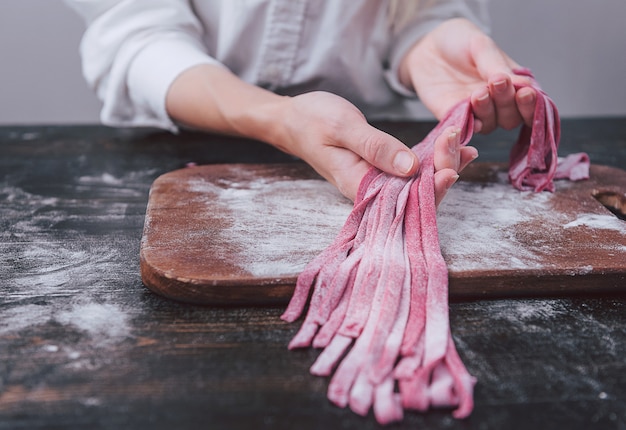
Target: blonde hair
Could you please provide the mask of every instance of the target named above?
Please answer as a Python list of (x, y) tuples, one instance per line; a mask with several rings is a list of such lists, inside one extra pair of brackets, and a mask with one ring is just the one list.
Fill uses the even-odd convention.
[(413, 18), (417, 15), (420, 4), (424, 3), (428, 3), (428, 0), (388, 0), (388, 21), (390, 28), (393, 32), (398, 32)]

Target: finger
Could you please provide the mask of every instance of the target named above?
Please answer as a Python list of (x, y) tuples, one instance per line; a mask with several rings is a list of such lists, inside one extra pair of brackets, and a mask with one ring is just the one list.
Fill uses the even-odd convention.
[(497, 73), (489, 79), (489, 91), (494, 103), (496, 112), (497, 124), (503, 128), (509, 130), (514, 128), (520, 124), (522, 119), (517, 107), (515, 96), (516, 92), (509, 75), (502, 73)]
[(533, 80), (529, 76), (516, 74), (515, 73), (511, 75), (513, 85), (516, 87), (524, 87), (532, 85)]
[[(459, 178), (458, 172), (462, 171), (469, 163), (478, 157), (478, 152), (476, 148), (471, 146), (464, 147), (460, 147), (460, 129), (453, 127), (449, 127), (438, 137), (435, 143), (435, 172), (434, 183), (436, 206), (441, 202), (449, 189)], [(453, 144), (456, 148), (453, 155), (451, 147)], [(448, 150), (449, 154), (444, 154), (444, 150)]]
[(477, 39), (473, 45), (472, 53), (476, 66), (481, 77), (486, 80), (496, 73), (502, 73), (507, 74), (512, 73), (512, 69), (521, 67), (497, 46), (497, 44), (490, 37), (486, 36)]
[(457, 171), (460, 173), (466, 166), (477, 158), (478, 158), (478, 150), (472, 146), (460, 147), (460, 165)]
[(341, 171), (336, 173), (336, 177), (332, 180), (329, 181), (347, 198), (354, 202), (356, 198), (361, 182), (371, 167), (365, 160), (361, 160), (361, 161), (348, 170)]
[(537, 95), (535, 90), (529, 87), (523, 87), (517, 91), (516, 95), (516, 99), (519, 111), (522, 118), (524, 122), (527, 126), (532, 127), (533, 120), (534, 116)]
[(436, 138), (434, 146), (434, 165), (435, 171), (446, 169), (458, 170), (460, 165), (460, 148), (461, 130), (457, 127), (451, 126), (448, 127)]
[(481, 132), (483, 129), (483, 123), (481, 119), (475, 117), (474, 120), (474, 134), (481, 133)]
[(445, 196), (447, 192), (452, 186), (458, 180), (459, 176), (455, 170), (451, 169), (444, 169), (436, 172), (434, 176), (435, 202), (437, 207)]
[[(513, 71), (521, 66), (503, 52), (491, 38), (486, 36), (483, 38), (479, 38), (474, 46), (473, 55), (475, 63), (481, 77), (489, 82), (489, 91), (494, 109), (493, 117), (489, 110), (487, 100), (483, 100), (484, 105), (481, 107), (477, 97), (472, 99), (472, 107), (476, 110), (475, 115), (479, 120), (475, 127), (482, 133), (488, 133), (494, 130), (498, 125), (506, 129), (511, 129), (517, 126), (522, 120), (523, 114), (518, 109), (515, 97), (515, 85), (527, 85), (530, 80), (525, 76), (515, 75)], [(480, 94), (484, 98), (484, 93)]]
[(476, 119), (474, 132), (489, 133), (495, 129), (497, 125), (496, 120), (496, 114), (495, 107), (489, 93), (488, 86), (474, 91), (470, 98), (473, 112)]
[(387, 173), (399, 176), (408, 176), (415, 173), (419, 165), (419, 161), (417, 157), (407, 146), (397, 139), (390, 135), (369, 125), (365, 125), (357, 130), (353, 130), (349, 135), (341, 137), (342, 142), (345, 142), (346, 147), (350, 149), (372, 165)]

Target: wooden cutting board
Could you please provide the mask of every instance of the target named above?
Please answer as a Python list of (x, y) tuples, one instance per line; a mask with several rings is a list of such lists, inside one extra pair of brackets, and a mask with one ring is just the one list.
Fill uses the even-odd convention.
[[(297, 276), (307, 263), (332, 242), (352, 207), (351, 203), (305, 164), (280, 164), (268, 165), (230, 164), (192, 167), (167, 173), (156, 179), (151, 188), (140, 252), (142, 281), (153, 291), (171, 299), (202, 304), (275, 304), (287, 302), (291, 295)], [(600, 192), (617, 207), (623, 205), (626, 188), (626, 171), (605, 166), (591, 166), (591, 179), (579, 182), (557, 181), (555, 193), (520, 192), (508, 185), (506, 164), (474, 163), (463, 171), (460, 181), (451, 189), (437, 211), (442, 251), (449, 268), (450, 297), (457, 298), (563, 294), (626, 290), (626, 224), (603, 206), (592, 194)]]

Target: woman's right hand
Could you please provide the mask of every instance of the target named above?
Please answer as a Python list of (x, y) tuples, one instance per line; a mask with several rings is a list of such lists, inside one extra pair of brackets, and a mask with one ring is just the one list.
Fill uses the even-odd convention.
[[(394, 137), (370, 125), (364, 116), (355, 106), (339, 96), (324, 92), (312, 92), (286, 99), (282, 123), (285, 131), (275, 144), (279, 148), (300, 158), (309, 164), (321, 175), (334, 185), (347, 197), (354, 201), (361, 180), (372, 165), (395, 176), (409, 176), (415, 174), (419, 166), (419, 159), (407, 146)], [(437, 138), (435, 146), (435, 189), (437, 202), (441, 201), (446, 192), (458, 178), (458, 173), (478, 155), (477, 150), (473, 147), (460, 147), (460, 131), (451, 126)]]

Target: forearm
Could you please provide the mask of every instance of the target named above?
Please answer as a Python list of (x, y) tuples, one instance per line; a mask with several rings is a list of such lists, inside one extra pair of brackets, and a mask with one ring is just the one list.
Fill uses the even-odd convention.
[[(251, 138), (266, 142), (305, 161), (349, 198), (355, 198), (361, 179), (373, 165), (391, 174), (405, 176), (414, 174), (420, 165), (415, 155), (400, 141), (368, 124), (362, 113), (348, 101), (330, 93), (313, 92), (291, 97), (283, 97), (244, 82), (226, 69), (216, 65), (201, 65), (190, 68), (173, 81), (166, 96), (166, 106), (168, 113), (175, 121), (203, 130)], [(457, 150), (456, 132), (449, 135), (449, 131), (438, 138), (436, 164), (437, 170), (444, 169), (436, 175), (435, 186), (440, 199), (456, 177), (456, 172), (477, 155), (475, 149), (469, 147)]]
[(190, 68), (177, 77), (169, 88), (166, 99), (166, 109), (171, 118), (177, 122), (191, 127), (207, 131), (256, 139), (274, 145), (287, 152), (292, 152), (283, 142), (285, 132), (283, 123), (284, 113), (289, 101), (288, 97), (277, 95), (271, 92), (245, 82), (226, 69), (219, 66), (205, 64)]

